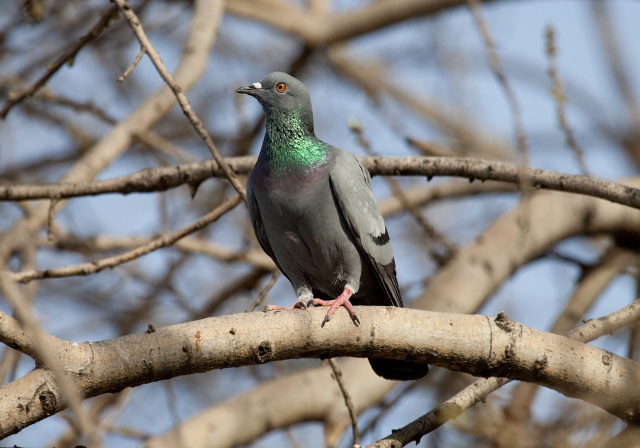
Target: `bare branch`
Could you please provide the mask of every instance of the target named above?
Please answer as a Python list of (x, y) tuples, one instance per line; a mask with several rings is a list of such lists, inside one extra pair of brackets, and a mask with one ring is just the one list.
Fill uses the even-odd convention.
[(565, 140), (570, 149), (573, 151), (580, 169), (584, 175), (590, 175), (584, 159), (584, 152), (577, 142), (573, 132), (567, 120), (565, 107), (566, 101), (562, 82), (558, 73), (556, 57), (557, 55), (557, 50), (554, 27), (548, 26), (546, 30), (546, 52), (548, 60), (548, 74), (552, 84), (551, 92), (556, 105), (556, 113), (559, 126), (565, 137)]
[[(246, 313), (206, 319), (158, 329), (154, 332), (134, 334), (98, 343), (62, 343), (51, 347), (52, 352), (64, 350), (65, 368), (81, 396), (85, 398), (171, 377), (224, 368), (306, 357), (327, 357), (350, 356), (416, 360), (481, 376), (508, 376), (513, 379), (535, 382), (571, 397), (578, 397), (605, 409), (628, 423), (636, 424), (640, 414), (640, 390), (634, 387), (640, 377), (640, 364), (605, 351), (567, 338), (521, 326), (502, 315), (495, 319), (479, 315), (445, 314), (399, 308), (366, 306), (357, 308), (362, 321), (360, 328), (352, 325), (347, 314), (337, 313), (330, 325), (320, 326), (325, 313), (322, 309), (269, 313)], [(37, 369), (0, 389), (0, 415), (15, 419), (0, 428), (1, 438), (63, 409), (64, 401), (49, 377), (43, 384), (41, 369)], [(33, 387), (45, 388), (55, 395), (54, 406), (47, 411), (32, 403), (35, 391)], [(10, 410), (30, 408), (28, 415)]]
[(260, 292), (255, 300), (249, 306), (246, 310), (246, 312), (252, 312), (258, 307), (262, 304), (267, 295), (273, 287), (281, 274), (280, 270), (275, 269), (273, 273), (272, 277), (267, 284)]
[[(537, 189), (548, 189), (592, 196), (635, 208), (640, 208), (640, 189), (609, 181), (539, 169), (529, 168), (510, 163), (467, 158), (410, 156), (412, 157), (363, 157), (359, 158), (372, 175), (388, 175), (425, 176), (429, 179), (440, 176), (452, 176), (484, 181), (489, 180), (520, 184), (523, 176)], [(80, 184), (61, 184), (17, 186), (0, 186), (0, 200), (8, 201), (59, 198), (63, 198), (110, 193), (122, 193), (162, 191), (188, 183), (198, 183), (214, 175), (220, 176), (221, 171), (215, 161), (209, 160), (197, 163), (163, 168), (149, 168), (136, 173), (111, 179)], [(238, 174), (248, 174), (255, 163), (255, 157), (226, 158), (229, 166)]]
[[(25, 343), (27, 338), (33, 342), (25, 344), (26, 349), (33, 355), (39, 370), (46, 370), (51, 372), (55, 378), (55, 382), (58, 388), (57, 393), (60, 397), (56, 398), (53, 394), (40, 395), (34, 392), (33, 398), (37, 396), (42, 408), (47, 408), (58, 405), (71, 408), (77, 419), (77, 423), (81, 431), (87, 438), (91, 445), (101, 448), (103, 444), (96, 431), (95, 426), (82, 405), (82, 398), (73, 386), (72, 381), (66, 367), (63, 353), (54, 351), (54, 338), (43, 332), (33, 315), (29, 304), (21, 295), (17, 287), (5, 272), (0, 271), (0, 291), (12, 306), (24, 328), (24, 334), (20, 335), (14, 342), (21, 340)], [(8, 325), (15, 327), (16, 322), (12, 321)], [(0, 413), (4, 420), (7, 414)]]
[(357, 414), (354, 407), (353, 402), (342, 378), (342, 372), (338, 365), (334, 359), (328, 359), (327, 361), (333, 373), (334, 378), (339, 388), (344, 399), (345, 405), (348, 411), (351, 422), (353, 437), (353, 445), (360, 445), (360, 436), (358, 426)]
[[(400, 429), (395, 431), (390, 435), (368, 446), (367, 448), (400, 448), (414, 441), (419, 444), (421, 437), (441, 426), (448, 421), (454, 419), (467, 409), (484, 400), (493, 392), (512, 381), (511, 379), (494, 377), (476, 381), (449, 399), (436, 407), (423, 416)], [(606, 316), (590, 321), (566, 333), (566, 337), (583, 342), (589, 342), (607, 334), (611, 334), (640, 318), (640, 298), (631, 304)]]
[[(159, 55), (153, 47), (148, 39), (139, 19), (130, 6), (125, 0), (113, 0), (124, 15), (134, 33), (140, 42), (141, 46), (149, 57), (159, 74), (172, 91), (185, 115), (194, 128), (197, 133), (204, 141), (215, 160), (218, 164), (231, 184), (243, 200), (246, 201), (246, 194), (244, 188), (231, 169), (226, 163), (205, 128), (203, 124), (191, 107), (189, 102), (180, 85), (178, 85), (171, 74), (164, 65)], [(215, 2), (219, 10), (219, 14), (222, 14), (223, 2), (220, 0)]]
[[(100, 140), (83, 154), (61, 179), (62, 183), (85, 182), (93, 178), (126, 150), (136, 135), (143, 133), (166, 114), (175, 105), (175, 98), (167, 88), (161, 88), (147, 98), (129, 115), (115, 126)], [(175, 73), (175, 78), (185, 91), (191, 88), (203, 73), (216, 35), (217, 28), (222, 15), (216, 2), (204, 1), (194, 1), (194, 13), (185, 46), (189, 51), (184, 51)], [(0, 261), (4, 261), (21, 246), (22, 242), (31, 238), (46, 223), (48, 210), (47, 204), (38, 204), (31, 212), (28, 217), (18, 221), (10, 228), (0, 234)]]
[(37, 355), (37, 350), (32, 340), (24, 331), (16, 319), (4, 313), (0, 312), (0, 342), (33, 358), (36, 359)]
[[(202, 254), (227, 262), (242, 262), (249, 263), (264, 270), (273, 270), (277, 267), (270, 257), (260, 249), (251, 249), (244, 251), (238, 251), (226, 246), (198, 237), (184, 237), (174, 243), (175, 247), (183, 251)], [(125, 249), (148, 244), (155, 238), (151, 237), (135, 236), (126, 237), (106, 235), (102, 234), (92, 238), (82, 238), (66, 235), (57, 235), (54, 242), (48, 242), (44, 244), (64, 250), (76, 251), (82, 253), (91, 253), (97, 251), (108, 251), (116, 249)]]
[(483, 16), (479, 0), (468, 0), (468, 4), (470, 8), (477, 27), (483, 39), (487, 52), (487, 56), (490, 67), (499, 84), (502, 88), (507, 98), (512, 114), (513, 129), (517, 140), (517, 147), (522, 158), (522, 162), (525, 166), (529, 165), (529, 160), (527, 138), (524, 128), (521, 109), (514, 91), (507, 77), (495, 44)]
[[(468, 313), (476, 312), (495, 290), (518, 269), (530, 261), (545, 254), (552, 246), (565, 239), (575, 235), (611, 234), (621, 232), (637, 234), (640, 224), (640, 214), (637, 210), (598, 200), (592, 197), (563, 195), (555, 192), (538, 192), (530, 198), (529, 203), (521, 205), (497, 219), (467, 246), (460, 249), (457, 255), (435, 276), (412, 306), (437, 311)], [(640, 178), (628, 182), (635, 186), (640, 186)], [(523, 213), (527, 214), (529, 220), (524, 226), (522, 220)]]
[(146, 53), (147, 51), (145, 47), (141, 45), (141, 48), (139, 52), (134, 59), (132, 63), (125, 71), (117, 80), (118, 82), (122, 82), (126, 80), (126, 78), (130, 75)]
[(469, 117), (466, 111), (452, 108), (433, 98), (429, 98), (423, 93), (419, 95), (414, 91), (392, 81), (394, 76), (387, 74), (384, 64), (359, 61), (356, 55), (343, 51), (339, 48), (332, 47), (328, 53), (332, 65), (343, 75), (349, 78), (363, 89), (374, 100), (382, 95), (388, 96), (402, 105), (412, 113), (439, 127), (444, 134), (455, 138), (463, 149), (473, 148), (474, 153), (486, 158), (500, 160), (507, 159), (506, 155), (510, 153), (510, 145), (506, 145), (494, 136), (487, 133), (485, 129), (478, 125), (476, 120)]
[(88, 33), (83, 36), (64, 53), (58, 57), (55, 61), (47, 65), (47, 71), (36, 81), (29, 87), (19, 93), (10, 94), (8, 99), (4, 106), (0, 111), (0, 119), (5, 119), (8, 113), (15, 105), (19, 103), (27, 97), (34, 94), (47, 83), (48, 80), (67, 62), (74, 59), (81, 49), (94, 40), (108, 27), (111, 20), (117, 16), (118, 9), (113, 5), (103, 12), (101, 18)]
[[(550, 332), (558, 334), (566, 333), (575, 326), (595, 302), (602, 292), (622, 271), (630, 266), (638, 263), (638, 255), (633, 251), (613, 246), (601, 258), (598, 264), (586, 270), (564, 308), (552, 326)], [(520, 383), (512, 389), (510, 402), (504, 410), (504, 419), (500, 424), (498, 445), (503, 447), (510, 446), (509, 440), (516, 434), (522, 433), (531, 417), (531, 408), (539, 388), (535, 384), (527, 383)]]
[(345, 12), (330, 14), (307, 14), (288, 3), (278, 0), (272, 1), (236, 0), (227, 4), (227, 8), (230, 13), (255, 20), (279, 29), (285, 32), (293, 33), (304, 39), (305, 43), (312, 47), (327, 45), (375, 31), (410, 18), (434, 14), (443, 10), (450, 9), (464, 4), (466, 0), (397, 0), (393, 2), (372, 2)]
[[(415, 207), (436, 202), (440, 200), (453, 199), (458, 199), (483, 194), (513, 193), (519, 191), (516, 185), (490, 181), (480, 183), (476, 182), (472, 183), (461, 181), (447, 183), (417, 186), (403, 190), (409, 204)], [(397, 215), (404, 211), (404, 207), (398, 198), (393, 196), (379, 201), (380, 211), (385, 217)]]
[(241, 200), (240, 196), (238, 195), (229, 199), (201, 218), (190, 225), (177, 231), (155, 239), (126, 253), (78, 265), (49, 269), (38, 271), (26, 271), (9, 274), (14, 281), (25, 283), (35, 280), (49, 278), (56, 278), (83, 275), (88, 275), (99, 272), (104, 269), (108, 268), (112, 268), (136, 259), (153, 251), (173, 244), (181, 238), (189, 234), (199, 230), (218, 219), (227, 212), (237, 206)]

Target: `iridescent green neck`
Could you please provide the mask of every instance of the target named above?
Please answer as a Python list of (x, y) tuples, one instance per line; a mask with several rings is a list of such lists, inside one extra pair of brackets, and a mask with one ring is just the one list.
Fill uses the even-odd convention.
[(263, 146), (263, 151), (267, 159), (268, 166), (273, 169), (311, 169), (323, 164), (327, 161), (327, 151), (329, 146), (315, 137), (312, 121), (307, 120), (296, 111), (290, 111), (286, 113), (281, 113), (267, 120), (265, 140)]

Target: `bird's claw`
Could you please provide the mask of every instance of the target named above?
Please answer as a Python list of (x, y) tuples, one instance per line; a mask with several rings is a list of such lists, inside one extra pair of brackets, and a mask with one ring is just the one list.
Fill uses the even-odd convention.
[(350, 316), (355, 326), (359, 327), (361, 323), (356, 313), (355, 309), (348, 299), (349, 298), (342, 297), (337, 299), (328, 301), (316, 298), (312, 299), (307, 302), (307, 306), (330, 306), (330, 307), (321, 324), (323, 328), (325, 324), (330, 321), (333, 315), (338, 308), (342, 306), (346, 309)]
[(265, 312), (280, 310), (295, 309), (297, 309), (296, 308), (305, 310), (307, 309), (307, 305), (301, 300), (296, 300), (293, 304), (287, 307), (275, 305), (269, 305), (265, 306), (264, 311)]
[[(356, 327), (360, 327), (361, 323), (357, 315), (355, 314), (351, 314), (350, 312), (350, 316), (352, 320), (352, 321)], [(325, 327), (323, 326), (330, 321), (333, 316), (333, 314), (331, 314), (327, 313), (324, 318), (322, 324), (321, 322), (321, 327)]]

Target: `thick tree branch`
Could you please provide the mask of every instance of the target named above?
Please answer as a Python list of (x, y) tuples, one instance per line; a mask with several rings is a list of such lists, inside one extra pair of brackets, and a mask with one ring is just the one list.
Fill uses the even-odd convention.
[[(345, 313), (338, 313), (329, 326), (319, 326), (326, 311), (322, 309), (271, 313), (251, 313), (213, 318), (162, 328), (152, 333), (134, 334), (103, 342), (79, 344), (58, 340), (49, 348), (57, 355), (64, 353), (65, 369), (79, 394), (86, 398), (176, 376), (218, 369), (307, 357), (321, 358), (343, 356), (412, 359), (484, 377), (495, 376), (533, 382), (556, 390), (566, 395), (594, 403), (629, 423), (640, 424), (640, 391), (636, 386), (640, 378), (640, 364), (588, 345), (560, 336), (525, 327), (501, 316), (495, 319), (479, 315), (455, 315), (389, 307), (359, 307), (362, 326), (354, 327)], [(64, 401), (52, 376), (39, 368), (0, 389), (0, 414), (5, 422), (0, 430), (1, 438), (63, 409)], [(43, 409), (37, 397), (43, 393), (51, 394), (50, 407)], [(30, 412), (15, 412), (18, 408)]]
[[(454, 396), (437, 406), (426, 414), (366, 448), (400, 448), (415, 440), (418, 444), (421, 437), (441, 426), (448, 421), (454, 419), (466, 410), (479, 402), (484, 400), (493, 392), (511, 381), (509, 378), (492, 378), (479, 380), (468, 386)], [(591, 320), (576, 328), (570, 330), (565, 333), (566, 337), (582, 342), (589, 342), (607, 334), (612, 334), (616, 331), (640, 319), (640, 298), (629, 305), (606, 316)], [(530, 383), (520, 383), (519, 386), (526, 385), (533, 385)], [(514, 436), (518, 434), (510, 433)]]
[[(635, 251), (613, 246), (607, 250), (596, 265), (586, 270), (566, 304), (549, 331), (558, 334), (564, 334), (575, 326), (595, 302), (605, 288), (626, 269), (638, 263), (639, 259)], [(512, 389), (510, 403), (504, 408), (504, 420), (501, 424), (500, 435), (497, 442), (503, 447), (509, 447), (515, 435), (524, 433), (530, 420), (533, 403), (539, 389), (535, 384), (527, 383), (519, 383)], [(635, 301), (634, 305), (636, 313), (640, 306)]]
[(17, 320), (11, 316), (4, 313), (0, 312), (0, 342), (33, 358), (36, 359), (37, 355), (37, 350), (31, 338), (26, 334)]

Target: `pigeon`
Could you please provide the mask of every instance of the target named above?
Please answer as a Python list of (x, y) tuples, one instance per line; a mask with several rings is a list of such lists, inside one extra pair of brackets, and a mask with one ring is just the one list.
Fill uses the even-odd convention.
[[(266, 310), (304, 308), (308, 305), (330, 307), (321, 326), (326, 324), (340, 307), (344, 307), (356, 325), (360, 324), (354, 305), (403, 306), (396, 276), (395, 262), (388, 233), (371, 188), (369, 173), (352, 153), (323, 142), (315, 136), (310, 95), (301, 81), (285, 73), (273, 72), (259, 82), (237, 88), (235, 92), (252, 96), (262, 105), (266, 118), (266, 130), (259, 157), (247, 181), (247, 206), (254, 231), (261, 246), (291, 283), (297, 296), (296, 302), (289, 307), (269, 306)], [(428, 374), (428, 365), (410, 361), (372, 358), (369, 362), (377, 375), (390, 380), (413, 380)]]

